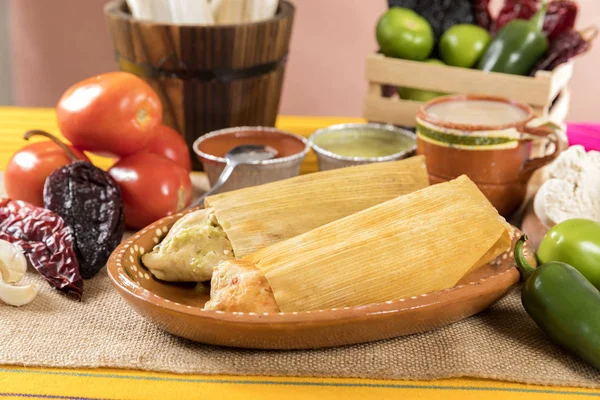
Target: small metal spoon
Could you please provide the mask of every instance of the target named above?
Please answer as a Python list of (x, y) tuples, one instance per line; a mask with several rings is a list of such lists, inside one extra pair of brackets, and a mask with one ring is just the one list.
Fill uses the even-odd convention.
[(218, 179), (212, 187), (188, 207), (189, 208), (197, 207), (203, 203), (204, 198), (213, 194), (223, 186), (229, 178), (236, 167), (246, 164), (256, 164), (273, 158), (277, 156), (278, 152), (274, 149), (272, 147), (260, 145), (249, 144), (247, 145), (240, 145), (230, 150), (225, 156), (227, 163), (224, 169)]

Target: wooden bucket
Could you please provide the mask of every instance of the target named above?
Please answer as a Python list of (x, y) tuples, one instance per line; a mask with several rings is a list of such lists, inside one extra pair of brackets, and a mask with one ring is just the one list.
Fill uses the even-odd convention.
[[(133, 19), (124, 0), (116, 0), (107, 4), (104, 10), (120, 70), (133, 73), (143, 78), (154, 88), (161, 98), (163, 106), (163, 121), (183, 135), (190, 149), (195, 139), (204, 134), (218, 129), (235, 126), (274, 126), (278, 111), (295, 9), (288, 1), (281, 1), (276, 15), (270, 19), (254, 23), (206, 26), (161, 24)], [(201, 170), (201, 163), (193, 156), (194, 169)]]

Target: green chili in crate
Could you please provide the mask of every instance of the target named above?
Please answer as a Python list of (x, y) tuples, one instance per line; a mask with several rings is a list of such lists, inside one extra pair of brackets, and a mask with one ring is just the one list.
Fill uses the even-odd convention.
[(499, 31), (496, 37), (491, 43), (482, 57), (479, 62), (477, 68), (484, 71), (496, 72), (520, 75), (528, 75), (547, 50), (549, 46), (548, 40), (543, 32), (544, 19), (547, 11), (548, 4), (544, 3), (541, 8), (529, 21), (520, 19), (512, 20)]

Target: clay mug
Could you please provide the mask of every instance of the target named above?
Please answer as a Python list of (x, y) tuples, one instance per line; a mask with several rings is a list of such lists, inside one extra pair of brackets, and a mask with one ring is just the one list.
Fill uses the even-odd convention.
[[(560, 127), (551, 123), (540, 124), (529, 106), (500, 97), (467, 95), (456, 95), (437, 98), (422, 106), (417, 115), (417, 153), (425, 156), (431, 184), (447, 181), (464, 174), (470, 177), (496, 208), (502, 216), (508, 217), (519, 208), (525, 198), (528, 181), (536, 170), (552, 162), (559, 154), (564, 146), (561, 142)], [(535, 157), (532, 150), (535, 143), (538, 148), (541, 140), (543, 151), (541, 157)]]

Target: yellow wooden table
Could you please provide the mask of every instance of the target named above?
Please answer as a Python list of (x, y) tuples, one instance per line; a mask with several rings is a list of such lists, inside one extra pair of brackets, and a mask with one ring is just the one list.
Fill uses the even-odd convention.
[[(172, 399), (232, 399), (241, 400), (254, 398), (267, 399), (322, 399), (359, 398), (363, 400), (388, 398), (461, 400), (480, 399), (539, 399), (600, 397), (599, 391), (570, 388), (533, 386), (470, 378), (432, 381), (400, 381), (353, 379), (286, 378), (264, 377), (182, 375), (126, 370), (88, 369), (77, 369), (71, 370), (13, 366), (0, 366), (0, 398), (19, 399), (27, 398), (40, 399)], [(0, 168), (4, 169), (11, 155), (26, 143), (20, 137), (28, 129), (41, 129), (58, 134), (53, 109), (0, 108)], [(363, 121), (355, 118), (293, 117), (280, 117), (277, 125), (282, 129), (306, 136), (318, 128), (336, 123)], [(303, 167), (304, 171), (314, 170), (316, 166), (314, 156), (309, 156)], [(100, 167), (108, 167), (112, 161), (105, 159), (91, 157)], [(2, 360), (2, 348), (11, 344), (0, 343), (0, 364)]]

